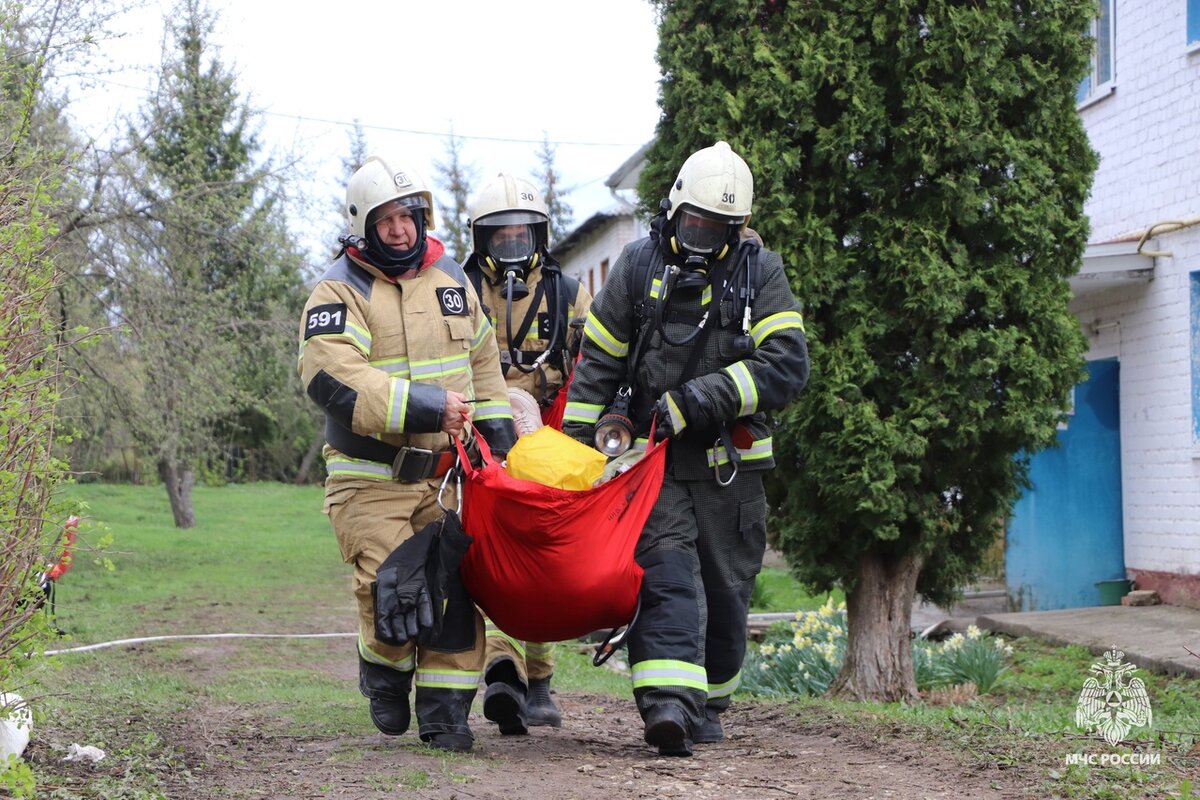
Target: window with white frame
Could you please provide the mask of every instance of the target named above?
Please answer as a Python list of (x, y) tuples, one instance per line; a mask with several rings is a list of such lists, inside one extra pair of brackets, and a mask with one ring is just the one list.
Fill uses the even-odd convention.
[(1188, 0), (1187, 5), (1187, 40), (1189, 47), (1200, 47), (1200, 0)]
[[(1081, 103), (1093, 98), (1104, 95), (1111, 91), (1114, 74), (1114, 57), (1115, 27), (1114, 12), (1115, 0), (1099, 0), (1099, 14), (1092, 22), (1090, 32), (1095, 44), (1092, 54), (1089, 73), (1081, 82), (1077, 91), (1077, 102)], [(1200, 0), (1189, 0), (1189, 7), (1197, 4)]]

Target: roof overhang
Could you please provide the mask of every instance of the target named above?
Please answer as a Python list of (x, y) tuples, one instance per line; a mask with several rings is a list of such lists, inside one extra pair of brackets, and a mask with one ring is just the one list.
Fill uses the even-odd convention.
[(1153, 252), (1154, 248), (1152, 243), (1138, 240), (1101, 243), (1087, 245), (1079, 272), (1070, 278), (1069, 282), (1074, 296), (1078, 297), (1151, 281), (1154, 270), (1154, 257), (1141, 252), (1143, 248)]
[(636, 191), (639, 177), (646, 164), (646, 155), (654, 141), (653, 139), (643, 145), (610, 175), (604, 184), (614, 191), (620, 191), (625, 190)]
[(632, 216), (631, 212), (625, 211), (613, 211), (611, 212), (597, 212), (577, 227), (562, 240), (553, 246), (550, 253), (555, 259), (562, 260), (572, 251), (595, 232), (612, 221), (624, 216)]

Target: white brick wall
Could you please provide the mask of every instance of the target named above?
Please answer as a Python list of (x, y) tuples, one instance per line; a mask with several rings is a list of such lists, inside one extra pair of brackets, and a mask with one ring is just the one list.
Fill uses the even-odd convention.
[[(1075, 300), (1073, 306), (1092, 344), (1091, 358), (1118, 356), (1121, 366), (1121, 419), (1125, 558), (1127, 568), (1200, 575), (1200, 450), (1193, 442), (1190, 272), (1200, 270), (1200, 230), (1200, 225), (1154, 235), (1153, 248), (1172, 253), (1155, 259), (1153, 281)], [(1116, 4), (1115, 91), (1079, 110), (1101, 162), (1086, 209), (1092, 223), (1091, 243), (1141, 236), (1153, 224), (1171, 220), (1200, 222), (1200, 54), (1186, 52), (1186, 4), (1180, 0), (1119, 0)], [(1120, 327), (1093, 332), (1092, 323), (1120, 319)]]
[(630, 213), (616, 218), (597, 231), (573, 249), (561, 262), (563, 272), (578, 279), (593, 295), (600, 290), (601, 283), (601, 263), (607, 259), (608, 269), (612, 269), (625, 245), (648, 234), (646, 227)]

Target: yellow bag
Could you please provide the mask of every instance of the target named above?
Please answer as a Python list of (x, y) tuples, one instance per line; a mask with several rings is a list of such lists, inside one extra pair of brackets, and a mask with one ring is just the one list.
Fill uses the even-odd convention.
[(513, 477), (563, 489), (578, 490), (590, 489), (601, 476), (607, 459), (602, 453), (581, 443), (552, 427), (546, 426), (526, 435), (520, 436), (507, 455), (506, 470)]

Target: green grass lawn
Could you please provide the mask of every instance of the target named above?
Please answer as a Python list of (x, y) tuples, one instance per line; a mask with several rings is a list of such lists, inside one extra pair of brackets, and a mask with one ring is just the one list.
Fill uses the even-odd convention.
[[(322, 510), (322, 488), (267, 484), (195, 488), (196, 527), (186, 530), (175, 529), (165, 491), (160, 487), (90, 484), (66, 487), (67, 495), (82, 502), (81, 548), (71, 571), (61, 580), (57, 590), (59, 624), (77, 640), (90, 642), (129, 637), (194, 632), (217, 633), (223, 623), (249, 633), (316, 633), (337, 620), (344, 631), (346, 612), (353, 607), (347, 590), (349, 575)], [(107, 531), (113, 542), (104, 552), (87, 550)]]

